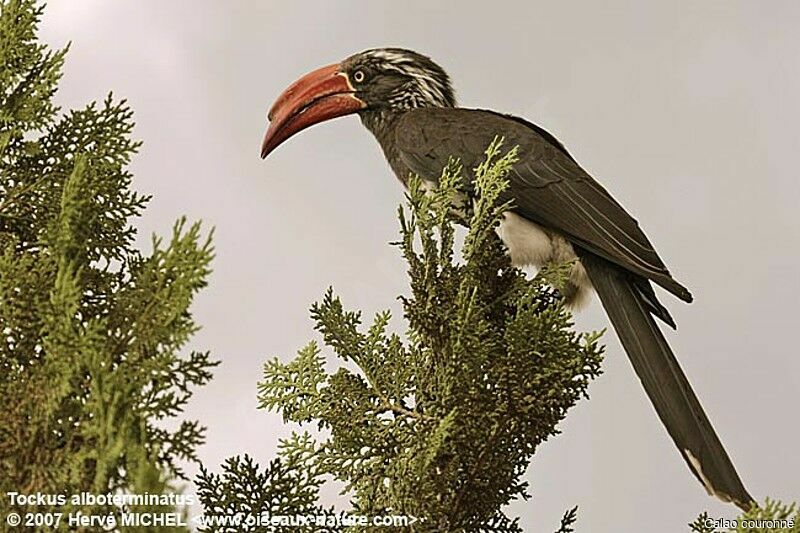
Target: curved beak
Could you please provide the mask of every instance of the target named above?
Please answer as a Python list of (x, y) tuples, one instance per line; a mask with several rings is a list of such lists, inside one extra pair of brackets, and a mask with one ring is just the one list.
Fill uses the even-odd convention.
[(264, 158), (282, 143), (293, 135), (315, 124), (338, 117), (354, 113), (366, 107), (365, 103), (354, 95), (355, 91), (345, 73), (341, 72), (339, 64), (333, 64), (316, 70), (302, 77), (287, 88), (277, 99), (270, 110), (268, 116), (270, 123), (261, 147), (261, 157)]

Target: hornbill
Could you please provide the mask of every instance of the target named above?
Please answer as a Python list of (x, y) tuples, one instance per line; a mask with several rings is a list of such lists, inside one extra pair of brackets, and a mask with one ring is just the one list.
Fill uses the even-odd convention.
[(433, 187), (450, 157), (460, 158), (468, 183), (474, 178), (474, 170), (494, 136), (502, 136), (507, 146), (518, 146), (518, 160), (508, 177), (509, 185), (501, 201), (513, 201), (497, 230), (515, 266), (574, 261), (563, 296), (570, 304), (583, 300), (591, 287), (595, 289), (637, 374), (661, 420), (694, 474), (710, 494), (747, 510), (754, 504), (654, 318), (676, 327), (667, 309), (658, 301), (652, 283), (657, 284), (687, 303), (692, 301), (690, 292), (673, 278), (636, 221), (613, 197), (578, 164), (562, 144), (544, 129), (521, 118), (487, 110), (458, 108), (447, 73), (426, 56), (400, 48), (371, 49), (307, 74), (288, 87), (275, 102), (268, 114), (270, 124), (261, 148), (262, 159), (292, 135), (319, 122), (358, 112), (363, 124), (375, 136), (396, 176), (406, 185), (411, 174), (418, 174), (428, 185)]

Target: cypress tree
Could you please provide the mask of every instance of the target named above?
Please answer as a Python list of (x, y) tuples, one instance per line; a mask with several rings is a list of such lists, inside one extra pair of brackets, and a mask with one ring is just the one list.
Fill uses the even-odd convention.
[[(193, 388), (210, 380), (213, 364), (207, 352), (184, 353), (184, 347), (197, 328), (189, 309), (195, 293), (206, 285), (212, 253), (210, 236), (203, 236), (199, 225), (178, 220), (169, 239), (152, 238), (153, 253), (146, 255), (134, 248), (135, 229), (131, 221), (143, 211), (149, 198), (132, 190), (132, 175), (126, 168), (141, 144), (131, 139), (132, 112), (125, 102), (109, 96), (101, 102), (63, 113), (53, 102), (67, 50), (53, 51), (37, 41), (36, 32), (43, 9), (30, 0), (10, 0), (0, 3), (0, 338), (0, 490), (0, 511), (80, 511), (80, 505), (12, 506), (6, 492), (55, 494), (160, 493), (173, 491), (175, 481), (185, 477), (180, 463), (197, 460), (196, 448), (203, 440), (203, 428), (195, 421), (184, 421), (167, 430), (163, 421), (180, 414)], [(120, 510), (112, 506), (85, 509), (94, 513)]]
[[(477, 170), (476, 196), (459, 211), (452, 208), (460, 189), (460, 166), (454, 161), (444, 170), (438, 190), (426, 193), (418, 179), (411, 179), (408, 210), (399, 210), (401, 231), (398, 246), (408, 264), (410, 295), (401, 297), (407, 330), (402, 334), (391, 331), (389, 312), (378, 313), (366, 329), (360, 313), (348, 310), (331, 290), (310, 311), (325, 346), (345, 365), (328, 373), (322, 348), (312, 341), (289, 363), (275, 358), (267, 361), (259, 388), (260, 407), (280, 412), (286, 422), (315, 427), (317, 436), (303, 430), (281, 444), (279, 455), (262, 472), (250, 457), (229, 459), (219, 476), (204, 470), (198, 482), (206, 513), (290, 515), (319, 513), (318, 490), (330, 478), (342, 482), (351, 504), (348, 513), (368, 516), (402, 515), (415, 518), (401, 529), (411, 531), (522, 531), (516, 518), (505, 516), (502, 508), (514, 499), (529, 497), (523, 476), (538, 445), (558, 433), (557, 426), (569, 408), (586, 395), (588, 383), (600, 373), (601, 351), (598, 333), (578, 334), (555, 288), (563, 283), (569, 265), (545, 270), (532, 279), (511, 265), (494, 230), (508, 206), (497, 201), (507, 184), (504, 177), (515, 162), (515, 149), (502, 156), (499, 141), (488, 148), (486, 162)], [(463, 222), (468, 228), (460, 255), (456, 252), (456, 227)], [(561, 531), (568, 532), (575, 519), (575, 509), (564, 514)], [(218, 527), (207, 527), (204, 531), (234, 531)], [(253, 487), (252, 495), (238, 489), (244, 486)], [(318, 531), (318, 525), (309, 525), (303, 530)], [(368, 526), (348, 530), (373, 530)]]

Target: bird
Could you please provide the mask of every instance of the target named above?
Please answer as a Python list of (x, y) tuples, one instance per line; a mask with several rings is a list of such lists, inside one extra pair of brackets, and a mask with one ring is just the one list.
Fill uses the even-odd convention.
[(654, 283), (686, 303), (692, 302), (691, 292), (673, 277), (635, 219), (581, 166), (560, 141), (543, 128), (520, 117), (489, 110), (459, 108), (448, 73), (427, 56), (404, 48), (374, 48), (355, 54), (342, 61), (312, 71), (291, 84), (277, 97), (268, 114), (269, 125), (261, 146), (262, 160), (293, 135), (320, 122), (356, 113), (376, 139), (396, 177), (407, 187), (411, 175), (418, 175), (427, 186), (434, 187), (451, 157), (460, 160), (468, 190), (488, 145), (497, 137), (518, 148), (518, 159), (507, 176), (508, 186), (500, 202), (512, 201), (496, 229), (515, 267), (573, 263), (562, 296), (568, 304), (580, 305), (594, 289), (657, 414), (689, 468), (710, 495), (748, 510), (755, 505), (655, 319), (676, 328), (673, 318), (655, 294)]

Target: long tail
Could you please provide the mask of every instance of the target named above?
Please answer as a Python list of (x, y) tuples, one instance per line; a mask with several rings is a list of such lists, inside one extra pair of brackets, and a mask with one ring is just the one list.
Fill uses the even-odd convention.
[(647, 301), (636, 278), (601, 258), (584, 254), (581, 260), (631, 362), (662, 422), (694, 474), (710, 494), (748, 511), (755, 502), (745, 488), (736, 470), (706, 415), (683, 371), (652, 316), (652, 303)]

